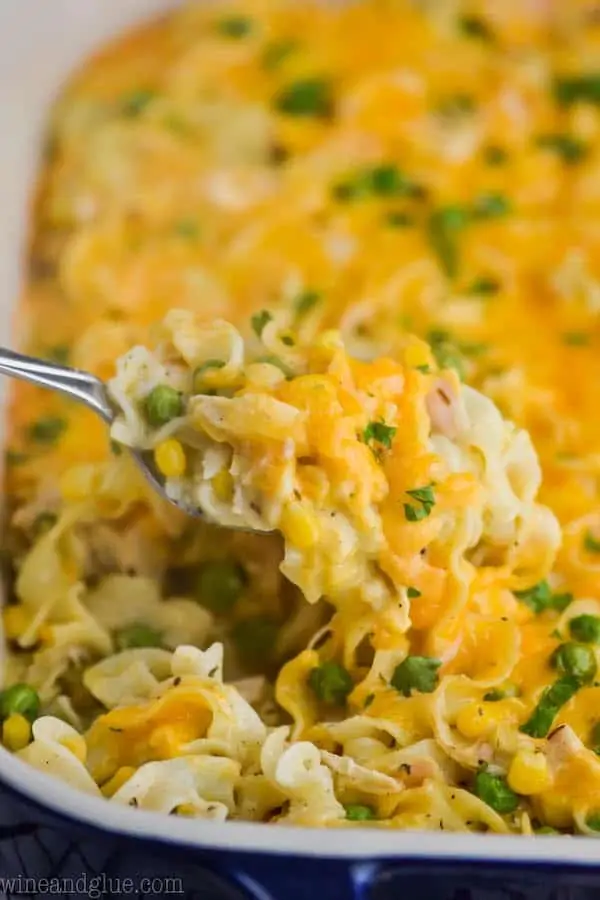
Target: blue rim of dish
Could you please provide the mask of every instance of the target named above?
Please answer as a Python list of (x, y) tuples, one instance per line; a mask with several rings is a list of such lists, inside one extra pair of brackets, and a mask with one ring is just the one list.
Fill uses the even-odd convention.
[[(45, 774), (0, 748), (0, 780), (6, 789), (65, 821), (113, 834), (154, 841), (179, 847), (259, 853), (286, 856), (359, 861), (376, 859), (401, 860), (471, 861), (572, 866), (598, 866), (600, 862), (599, 846), (594, 838), (580, 836), (570, 837), (466, 834), (416, 831), (360, 829), (360, 840), (349, 841), (347, 829), (324, 829), (289, 826), (279, 828), (251, 822), (213, 822), (176, 817), (125, 807), (75, 789), (57, 778)], [(164, 829), (168, 820), (168, 834)]]

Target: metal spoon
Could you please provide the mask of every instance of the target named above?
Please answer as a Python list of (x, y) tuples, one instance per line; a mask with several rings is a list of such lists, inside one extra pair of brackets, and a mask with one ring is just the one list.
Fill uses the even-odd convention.
[[(110, 426), (114, 420), (116, 411), (109, 397), (105, 384), (90, 373), (24, 355), (6, 348), (0, 348), (0, 374), (8, 375), (61, 393), (85, 405), (97, 414)], [(130, 452), (138, 467), (152, 487), (167, 501), (187, 514), (197, 518), (204, 518), (202, 511), (196, 508), (174, 500), (167, 495), (163, 479), (155, 468), (151, 454), (142, 452), (132, 448), (125, 448)]]

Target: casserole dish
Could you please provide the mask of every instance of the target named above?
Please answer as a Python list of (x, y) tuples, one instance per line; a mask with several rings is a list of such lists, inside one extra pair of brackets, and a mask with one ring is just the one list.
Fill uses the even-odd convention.
[[(75, 895), (92, 896), (95, 890), (126, 894), (124, 879), (130, 879), (135, 891), (151, 896), (172, 893), (211, 898), (248, 896), (282, 898), (307, 897), (316, 892), (332, 898), (387, 898), (410, 892), (428, 898), (468, 898), (594, 896), (600, 882), (600, 874), (596, 874), (597, 845), (589, 840), (548, 838), (533, 840), (466, 835), (364, 832), (350, 841), (343, 832), (286, 828), (266, 830), (255, 824), (189, 822), (113, 807), (79, 794), (29, 768), (2, 749), (0, 771), (3, 793), (0, 854), (0, 876), (15, 878), (74, 880)], [(22, 255), (28, 220), (28, 198), (38, 167), (38, 154), (49, 104), (69, 72), (99, 44), (141, 18), (167, 9), (171, 4), (138, 0), (78, 3), (63, 1), (46, 8), (27, 0), (17, 8), (5, 2), (0, 6), (0, 24), (5, 46), (0, 65), (0, 91), (5, 127), (0, 174), (3, 196), (0, 321), (4, 343), (10, 343), (11, 306), (19, 291)], [(26, 890), (34, 895), (45, 893), (40, 880), (37, 888), (29, 881)], [(1, 887), (7, 894), (20, 892), (19, 881)], [(164, 879), (174, 876), (182, 881), (169, 885)]]

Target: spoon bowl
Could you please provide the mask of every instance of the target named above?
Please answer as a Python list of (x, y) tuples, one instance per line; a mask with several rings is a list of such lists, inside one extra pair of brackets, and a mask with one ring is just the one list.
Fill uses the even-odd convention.
[[(86, 406), (99, 416), (109, 427), (113, 422), (117, 411), (109, 396), (106, 386), (100, 379), (88, 372), (21, 354), (7, 348), (0, 348), (0, 373), (52, 390), (57, 391)], [(123, 446), (133, 458), (139, 469), (153, 489), (166, 501), (188, 515), (200, 519), (207, 518), (198, 508), (176, 501), (167, 494), (164, 480), (155, 467), (151, 453)]]

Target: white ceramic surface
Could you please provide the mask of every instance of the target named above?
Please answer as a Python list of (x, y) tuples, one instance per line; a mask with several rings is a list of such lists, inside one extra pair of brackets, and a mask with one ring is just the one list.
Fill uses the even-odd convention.
[[(0, 0), (0, 202), (0, 341), (11, 344), (10, 321), (21, 280), (23, 251), (28, 217), (28, 202), (38, 163), (38, 153), (48, 106), (68, 75), (86, 55), (112, 35), (143, 18), (176, 5), (178, 0)], [(0, 769), (3, 777), (21, 791), (53, 808), (95, 825), (101, 822), (104, 828), (198, 846), (293, 854), (363, 859), (371, 857), (428, 857), (551, 862), (598, 863), (600, 847), (594, 840), (556, 838), (530, 839), (457, 834), (363, 831), (351, 841), (346, 831), (267, 827), (259, 824), (227, 823), (220, 824), (165, 817), (121, 807), (79, 793), (25, 765), (0, 748)], [(4, 385), (0, 384), (0, 400), (4, 395)]]

